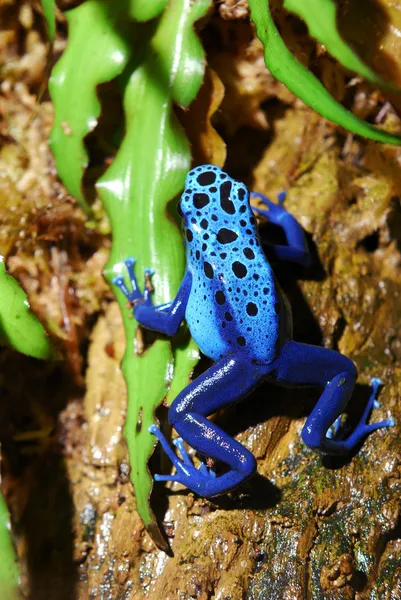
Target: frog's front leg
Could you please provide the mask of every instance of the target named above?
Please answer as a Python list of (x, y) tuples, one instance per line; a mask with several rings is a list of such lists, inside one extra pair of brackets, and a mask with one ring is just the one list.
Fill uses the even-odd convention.
[[(118, 286), (133, 306), (133, 310), (135, 318), (141, 325), (148, 328), (170, 336), (175, 334), (184, 318), (191, 287), (192, 278), (188, 270), (186, 273), (178, 291), (175, 299), (170, 303), (158, 306), (153, 306), (151, 299), (151, 293), (145, 284), (144, 293), (142, 294), (139, 289), (134, 271), (135, 259), (129, 258), (125, 262), (130, 279), (132, 291), (130, 291), (126, 285), (123, 277), (119, 276), (113, 279), (113, 283)], [(145, 269), (145, 283), (152, 273), (149, 269)]]
[(278, 195), (278, 204), (273, 203), (265, 196), (254, 191), (251, 196), (260, 199), (269, 209), (269, 211), (252, 207), (254, 211), (265, 217), (272, 223), (282, 228), (287, 238), (288, 245), (270, 244), (264, 244), (275, 257), (280, 260), (294, 262), (306, 267), (310, 266), (311, 259), (304, 231), (295, 218), (284, 208), (283, 203), (286, 195), (284, 191)]
[(240, 357), (224, 357), (218, 361), (203, 374), (183, 390), (173, 403), (169, 412), (169, 420), (171, 424), (185, 441), (203, 455), (214, 458), (228, 465), (229, 470), (218, 478), (202, 464), (200, 469), (196, 468), (182, 451), (183, 461), (178, 458), (161, 432), (154, 425), (149, 430), (158, 437), (177, 470), (175, 475), (155, 476), (155, 480), (167, 480), (178, 481), (193, 491), (204, 497), (216, 496), (232, 490), (254, 473), (256, 466), (255, 459), (251, 453), (206, 417), (214, 412), (246, 395), (256, 386), (262, 375), (259, 368), (247, 360)]
[(349, 452), (370, 433), (378, 429), (395, 425), (393, 420), (389, 419), (384, 421), (368, 424), (369, 417), (373, 409), (377, 407), (376, 394), (379, 380), (372, 380), (372, 392), (361, 418), (354, 430), (347, 439), (338, 439), (337, 432), (331, 433), (330, 428), (334, 423), (334, 428), (338, 430), (338, 418), (343, 412), (351, 397), (357, 377), (357, 371), (352, 361), (343, 355), (335, 351), (310, 345), (289, 341), (281, 349), (279, 358), (274, 362), (272, 373), (276, 381), (290, 384), (323, 386), (324, 390), (316, 406), (307, 420), (302, 432), (302, 437), (307, 446), (324, 454), (345, 454)]

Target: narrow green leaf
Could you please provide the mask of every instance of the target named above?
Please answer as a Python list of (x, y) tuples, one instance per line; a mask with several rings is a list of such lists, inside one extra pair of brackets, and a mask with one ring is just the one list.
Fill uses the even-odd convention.
[(334, 0), (285, 0), (284, 5), (285, 8), (301, 17), (307, 24), (310, 34), (327, 48), (328, 52), (338, 60), (345, 67), (358, 73), (367, 79), (382, 87), (393, 88), (397, 87), (386, 82), (363, 62), (346, 42), (341, 37), (338, 30), (337, 25), (336, 5)]
[(56, 21), (55, 16), (55, 0), (42, 0), (42, 7), (43, 13), (45, 17), (47, 26), (49, 39), (52, 44), (54, 42)]
[[(174, 114), (174, 103), (186, 106), (194, 99), (201, 84), (204, 70), (204, 60), (202, 48), (193, 30), (193, 22), (208, 11), (210, 0), (171, 0), (158, 22), (138, 27), (135, 43), (137, 50), (136, 67), (125, 87), (124, 104), (126, 119), (126, 134), (119, 151), (112, 164), (98, 184), (99, 193), (109, 216), (113, 235), (113, 244), (105, 275), (109, 283), (117, 274), (126, 273), (123, 261), (130, 256), (137, 258), (136, 271), (140, 282), (145, 266), (154, 269), (155, 304), (163, 303), (173, 299), (184, 274), (185, 260), (182, 237), (176, 225), (167, 215), (167, 205), (182, 191), (191, 159), (188, 141)], [(150, 531), (155, 535), (155, 518), (149, 506), (149, 496), (153, 483), (145, 466), (156, 442), (147, 430), (154, 421), (154, 410), (167, 395), (175, 369), (169, 341), (160, 337), (140, 357), (135, 352), (135, 334), (137, 325), (127, 310), (125, 297), (113, 286), (122, 310), (127, 343), (126, 351), (122, 366), (128, 389), (128, 411), (125, 433), (130, 455), (131, 477), (135, 489), (138, 511)], [(179, 391), (187, 384), (189, 372), (193, 369), (193, 345), (180, 349), (175, 371), (174, 386)]]
[(6, 271), (3, 257), (0, 257), (0, 345), (11, 347), (23, 353), (36, 358), (45, 359), (49, 359), (53, 357), (53, 350), (52, 345), (41, 323), (30, 309), (26, 295), (15, 279), (10, 275)]
[(190, 383), (190, 377), (200, 358), (200, 351), (194, 340), (190, 336), (187, 328), (182, 328), (181, 332), (175, 337), (173, 348), (174, 376), (166, 397), (165, 404), (169, 406), (186, 385)]
[(55, 119), (51, 137), (51, 147), (55, 156), (58, 174), (70, 193), (76, 198), (87, 213), (91, 212), (82, 191), (82, 178), (88, 162), (88, 155), (84, 142), (84, 137), (96, 127), (101, 108), (96, 92), (97, 86), (114, 78), (121, 73), (128, 61), (130, 54), (129, 23), (127, 17), (125, 0), (88, 0), (78, 7), (66, 13), (69, 27), (69, 40), (66, 50), (54, 68), (48, 85), (55, 109)]
[(397, 145), (401, 144), (401, 136), (389, 133), (370, 124), (362, 121), (336, 101), (317, 78), (298, 61), (287, 48), (274, 23), (271, 16), (268, 0), (248, 0), (251, 11), (251, 17), (256, 26), (257, 34), (264, 46), (265, 63), (272, 74), (300, 99), (324, 117), (338, 124), (348, 130), (369, 139)]
[(17, 600), (18, 595), (19, 577), (19, 573), (16, 555), (10, 534), (10, 520), (7, 506), (3, 496), (0, 493), (0, 594), (1, 598), (9, 600)]

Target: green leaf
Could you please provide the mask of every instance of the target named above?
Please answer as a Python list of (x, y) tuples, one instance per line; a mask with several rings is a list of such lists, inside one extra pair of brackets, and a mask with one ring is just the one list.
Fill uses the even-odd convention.
[(42, 7), (43, 13), (45, 17), (47, 26), (49, 39), (52, 44), (54, 42), (56, 21), (55, 16), (55, 0), (42, 0)]
[(58, 174), (70, 193), (77, 199), (86, 212), (91, 213), (82, 189), (82, 179), (88, 163), (88, 154), (84, 142), (84, 137), (96, 127), (101, 109), (96, 90), (97, 86), (114, 78), (122, 72), (126, 65), (130, 56), (129, 21), (126, 14), (126, 0), (88, 0), (78, 7), (66, 13), (69, 27), (69, 40), (66, 50), (54, 68), (48, 85), (55, 110), (55, 118), (51, 138), (51, 147), (55, 156)]
[(397, 145), (401, 144), (401, 136), (389, 133), (359, 119), (335, 100), (318, 79), (299, 62), (289, 51), (279, 33), (272, 19), (268, 2), (267, 0), (248, 0), (251, 11), (251, 17), (256, 26), (257, 34), (264, 46), (265, 63), (272, 74), (300, 99), (324, 117), (338, 124), (351, 132), (373, 140)]
[(31, 310), (26, 295), (15, 279), (10, 275), (6, 271), (3, 257), (0, 257), (0, 345), (11, 347), (23, 353), (36, 358), (43, 359), (49, 359), (53, 357), (53, 347), (41, 323)]
[(334, 0), (285, 0), (284, 7), (288, 10), (296, 14), (304, 20), (308, 27), (310, 34), (327, 48), (328, 52), (338, 60), (345, 67), (358, 73), (367, 79), (382, 87), (395, 89), (397, 87), (386, 82), (372, 70), (357, 56), (353, 50), (341, 37), (338, 30), (337, 25), (336, 5)]
[(165, 404), (169, 406), (186, 385), (190, 384), (190, 377), (200, 358), (200, 352), (196, 344), (190, 335), (187, 329), (183, 327), (175, 338), (173, 348), (174, 373), (174, 377), (172, 381), (166, 397)]
[(6, 503), (3, 496), (0, 493), (0, 585), (1, 597), (8, 600), (17, 600), (18, 595), (19, 577), (19, 573), (16, 555), (10, 535), (10, 530), (9, 515)]
[[(110, 283), (115, 276), (126, 272), (123, 260), (130, 256), (137, 258), (136, 271), (140, 281), (145, 266), (154, 269), (155, 304), (166, 303), (174, 298), (184, 273), (185, 259), (182, 238), (176, 225), (167, 214), (168, 204), (182, 191), (191, 159), (188, 141), (174, 113), (174, 103), (186, 107), (195, 97), (201, 85), (204, 69), (203, 49), (193, 30), (193, 23), (208, 11), (210, 0), (171, 0), (166, 10), (158, 21), (137, 27), (135, 68), (125, 87), (124, 104), (126, 119), (126, 133), (118, 153), (109, 169), (98, 183), (98, 190), (110, 219), (113, 238), (112, 251), (104, 274)], [(174, 373), (174, 389), (178, 392), (186, 385), (194, 363), (194, 349), (192, 344), (178, 348), (174, 342), (175, 370), (170, 341), (159, 337), (141, 356), (135, 353), (135, 338), (137, 325), (126, 306), (126, 298), (113, 286), (123, 314), (127, 345), (122, 367), (128, 390), (128, 411), (125, 432), (131, 464), (131, 478), (135, 489), (138, 512), (160, 546), (164, 545), (148, 502), (153, 482), (146, 466), (156, 440), (148, 432), (149, 425), (154, 422), (154, 409), (166, 398)]]
[(148, 21), (160, 15), (166, 6), (168, 0), (131, 0), (130, 15), (133, 19), (143, 22), (144, 21)]

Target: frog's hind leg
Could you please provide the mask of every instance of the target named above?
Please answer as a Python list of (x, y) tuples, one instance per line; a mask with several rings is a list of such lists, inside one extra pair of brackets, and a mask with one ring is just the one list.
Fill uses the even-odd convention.
[(218, 477), (203, 465), (198, 469), (191, 465), (187, 455), (182, 453), (183, 461), (177, 457), (160, 431), (154, 426), (150, 429), (159, 439), (177, 470), (175, 475), (155, 476), (155, 480), (169, 480), (178, 481), (200, 495), (206, 497), (216, 496), (232, 490), (254, 473), (256, 466), (254, 455), (205, 417), (248, 394), (262, 377), (257, 366), (253, 365), (250, 361), (235, 357), (225, 357), (218, 361), (180, 393), (169, 410), (169, 420), (171, 424), (185, 441), (203, 455), (211, 457), (225, 463), (230, 468), (227, 472)]
[[(372, 380), (372, 392), (361, 418), (354, 430), (347, 439), (338, 439), (338, 417), (342, 414), (350, 399), (357, 379), (357, 371), (352, 361), (340, 353), (328, 349), (290, 341), (282, 347), (279, 358), (274, 362), (272, 374), (276, 381), (291, 384), (324, 386), (323, 392), (316, 406), (307, 420), (302, 432), (302, 437), (306, 445), (325, 454), (345, 454), (352, 450), (360, 441), (370, 433), (380, 428), (392, 426), (395, 422), (391, 419), (376, 423), (368, 424), (368, 420), (372, 410), (377, 407), (376, 393), (381, 381), (376, 379)], [(333, 435), (330, 429), (333, 425), (335, 431)]]

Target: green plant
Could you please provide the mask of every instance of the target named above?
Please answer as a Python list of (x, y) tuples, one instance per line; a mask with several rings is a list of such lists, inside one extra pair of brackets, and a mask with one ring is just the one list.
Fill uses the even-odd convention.
[(337, 23), (337, 12), (334, 0), (284, 0), (284, 6), (286, 9), (302, 18), (308, 26), (310, 35), (323, 44), (331, 55), (337, 59), (343, 66), (358, 73), (368, 80), (380, 86), (390, 88), (395, 87), (386, 82), (363, 62), (354, 51), (342, 38), (338, 30)]
[[(3, 257), (0, 257), (0, 345), (10, 347), (30, 356), (40, 359), (49, 359), (53, 357), (54, 351), (50, 341), (40, 322), (31, 310), (25, 294), (15, 279), (6, 272)], [(17, 592), (19, 576), (15, 553), (9, 530), (9, 516), (7, 507), (3, 497), (0, 493), (0, 591), (2, 597), (12, 599)]]
[[(55, 108), (55, 116), (50, 141), (55, 158), (58, 174), (69, 191), (78, 201), (87, 214), (91, 212), (82, 188), (82, 180), (89, 161), (89, 156), (84, 141), (85, 136), (96, 127), (101, 110), (100, 102), (97, 97), (97, 85), (113, 79), (122, 73), (131, 57), (130, 32), (126, 15), (126, 0), (117, 0), (112, 4), (107, 0), (88, 0), (76, 9), (67, 12), (69, 31), (69, 42), (66, 50), (52, 71), (49, 87)], [(76, 68), (77, 64), (86, 65), (86, 68)]]
[[(248, 0), (251, 11), (251, 17), (255, 24), (258, 36), (264, 46), (265, 62), (271, 73), (299, 98), (321, 115), (351, 131), (367, 138), (385, 143), (396, 144), (401, 144), (401, 136), (393, 134), (361, 120), (337, 102), (319, 80), (293, 56), (285, 44), (272, 18), (268, 0)], [(315, 36), (340, 62), (377, 84), (383, 85), (381, 78), (365, 65), (339, 35), (337, 28), (335, 6), (333, 0), (286, 0), (285, 7), (303, 18), (308, 26), (311, 34)], [(387, 87), (393, 87), (388, 84), (383, 84)]]
[(17, 597), (17, 592), (19, 580), (19, 573), (13, 544), (10, 536), (9, 519), (9, 515), (6, 503), (2, 495), (0, 494), (0, 575), (0, 588), (1, 596), (10, 600)]
[(53, 357), (53, 347), (49, 338), (40, 322), (31, 310), (26, 296), (16, 280), (6, 272), (3, 257), (0, 257), (0, 345), (13, 348), (29, 356), (41, 359), (49, 359)]
[[(147, 428), (154, 420), (154, 410), (163, 400), (168, 401), (185, 386), (198, 358), (198, 351), (188, 335), (182, 334), (172, 344), (161, 337), (140, 353), (141, 333), (126, 307), (126, 300), (110, 283), (117, 273), (125, 273), (124, 259), (131, 255), (138, 258), (138, 272), (148, 265), (154, 269), (155, 303), (163, 303), (174, 297), (186, 266), (180, 232), (169, 212), (171, 203), (182, 190), (191, 159), (189, 144), (183, 130), (174, 113), (174, 104), (187, 108), (197, 94), (203, 78), (204, 66), (203, 50), (193, 30), (194, 23), (206, 13), (210, 4), (209, 0), (175, 0), (170, 2), (168, 11), (164, 11), (165, 2), (131, 3), (90, 0), (67, 14), (69, 29), (68, 48), (52, 73), (50, 89), (55, 108), (55, 121), (51, 141), (59, 173), (70, 192), (76, 196), (85, 210), (90, 211), (82, 190), (82, 179), (89, 159), (83, 138), (96, 124), (101, 109), (96, 93), (97, 85), (118, 76), (124, 102), (125, 134), (113, 163), (97, 184), (99, 195), (109, 215), (113, 240), (112, 250), (105, 274), (120, 303), (123, 316), (127, 345), (122, 367), (128, 390), (128, 411), (125, 432), (130, 457), (131, 473), (139, 514), (159, 545), (166, 547), (148, 502), (152, 481), (146, 465), (155, 444)], [(86, 69), (73, 69), (78, 59), (86, 64)], [(133, 23), (127, 16), (127, 9), (137, 21)], [(140, 24), (138, 19), (152, 19)]]

